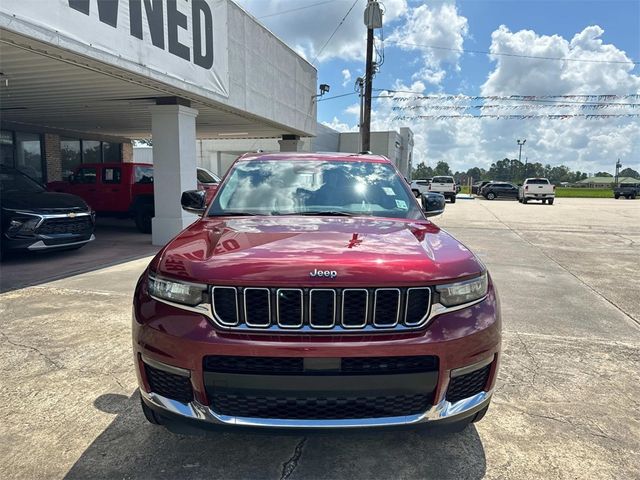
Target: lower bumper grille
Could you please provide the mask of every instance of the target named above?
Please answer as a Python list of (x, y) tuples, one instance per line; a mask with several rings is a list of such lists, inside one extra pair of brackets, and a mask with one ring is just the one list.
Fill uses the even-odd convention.
[(370, 418), (401, 416), (418, 414), (427, 410), (431, 405), (431, 397), (422, 394), (390, 396), (363, 396), (354, 398), (336, 397), (283, 397), (225, 394), (214, 394), (212, 400), (213, 409), (218, 413), (231, 416), (262, 418), (301, 419), (347, 419)]
[(446, 397), (447, 400), (452, 403), (472, 396), (485, 390), (491, 368), (491, 364), (474, 371), (451, 379), (447, 392)]
[(290, 357), (259, 357), (237, 356), (206, 356), (204, 360), (204, 371), (209, 372), (247, 374), (286, 375), (302, 375), (325, 374), (329, 372), (340, 375), (385, 374), (393, 374), (427, 372), (433, 372), (438, 370), (438, 359), (434, 356), (366, 357), (353, 357), (318, 359), (314, 358)]
[(174, 374), (154, 368), (146, 364), (144, 366), (147, 379), (151, 388), (152, 392), (156, 393), (165, 397), (185, 403), (190, 403), (193, 399), (193, 389), (189, 378), (187, 377)]

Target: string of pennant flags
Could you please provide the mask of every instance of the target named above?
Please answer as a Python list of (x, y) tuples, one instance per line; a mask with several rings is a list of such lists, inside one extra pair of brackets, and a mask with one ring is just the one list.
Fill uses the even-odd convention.
[[(397, 114), (393, 121), (464, 119), (498, 119), (513, 120), (536, 119), (563, 119), (580, 118), (589, 120), (623, 118), (639, 118), (640, 113), (635, 113), (640, 106), (640, 94), (610, 95), (577, 95), (545, 95), (525, 96), (521, 95), (499, 96), (437, 95), (395, 96), (391, 99), (394, 103), (392, 108)], [(582, 113), (587, 111), (592, 111), (595, 113)]]
[(640, 114), (503, 114), (488, 114), (472, 115), (433, 115), (397, 116), (392, 119), (394, 121), (405, 121), (425, 119), (435, 120), (456, 119), (482, 119), (486, 118), (491, 119), (520, 120), (525, 119), (558, 119), (581, 118), (590, 120), (597, 119), (628, 118), (639, 118)]
[(600, 110), (612, 108), (617, 109), (623, 109), (628, 108), (635, 109), (640, 108), (640, 103), (628, 103), (624, 104), (614, 103), (607, 103), (605, 104), (585, 104), (581, 105), (569, 104), (524, 104), (520, 105), (496, 104), (472, 105), (400, 105), (393, 106), (391, 110), (398, 111), (427, 110), (453, 110), (457, 111), (474, 110), (494, 109), (511, 110), (518, 110), (522, 109), (533, 110), (551, 109), (570, 108), (574, 109), (576, 108), (588, 110)]
[[(578, 100), (581, 102), (605, 102), (615, 100), (631, 100), (640, 99), (640, 94), (610, 95), (546, 95), (524, 96), (520, 95), (500, 96), (495, 95), (489, 96), (448, 95), (423, 95), (417, 94), (413, 96), (394, 96), (393, 100), (397, 102), (407, 102), (419, 100), (452, 101), (482, 101), (489, 100), (494, 101), (498, 100), (525, 101), (553, 100), (557, 101), (574, 100)], [(389, 90), (385, 90), (391, 93), (417, 93), (415, 92), (408, 92)]]

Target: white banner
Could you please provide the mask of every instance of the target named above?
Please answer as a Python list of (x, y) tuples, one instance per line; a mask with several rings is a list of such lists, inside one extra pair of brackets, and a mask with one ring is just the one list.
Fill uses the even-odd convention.
[(101, 61), (111, 57), (110, 63), (126, 69), (129, 61), (138, 68), (130, 69), (138, 73), (142, 67), (160, 75), (171, 77), (174, 85), (182, 82), (228, 98), (227, 0), (0, 0), (0, 11), (38, 27), (42, 27), (58, 35), (109, 55), (98, 56)]

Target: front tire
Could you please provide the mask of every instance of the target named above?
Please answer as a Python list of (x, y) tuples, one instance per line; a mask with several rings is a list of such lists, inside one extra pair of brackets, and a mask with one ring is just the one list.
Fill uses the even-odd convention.
[(525, 204), (529, 203), (528, 202), (528, 199), (525, 197), (522, 198), (522, 203)]
[(554, 199), (549, 199), (548, 202), (549, 205), (553, 205), (554, 201)]
[(154, 209), (153, 205), (149, 204), (141, 205), (136, 209), (135, 216), (135, 222), (136, 226), (141, 233), (150, 234), (152, 231), (152, 219), (154, 215)]
[(452, 196), (454, 197), (450, 197), (450, 202), (453, 203), (451, 204), (456, 203), (456, 196)]
[(490, 200), (494, 200), (496, 197), (495, 193), (491, 192), (489, 192), (486, 196), (487, 199)]
[(615, 195), (614, 193), (614, 198), (617, 199), (621, 198), (620, 197), (620, 195), (616, 193)]

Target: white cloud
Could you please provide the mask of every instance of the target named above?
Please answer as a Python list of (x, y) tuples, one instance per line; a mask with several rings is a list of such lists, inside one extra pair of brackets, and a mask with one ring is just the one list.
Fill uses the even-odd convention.
[[(455, 4), (445, 3), (431, 6), (425, 4), (408, 11), (403, 24), (395, 29), (388, 39), (388, 44), (396, 46), (405, 51), (420, 51), (422, 67), (413, 74), (412, 80), (421, 80), (436, 85), (440, 84), (444, 79), (446, 74), (444, 67), (448, 65), (458, 71), (459, 67), (458, 62), (461, 54), (459, 50), (463, 48), (464, 39), (468, 36), (468, 22), (466, 18), (459, 14)], [(429, 48), (425, 46), (439, 47), (441, 48)]]
[(343, 69), (341, 73), (342, 73), (343, 79), (342, 86), (344, 87), (351, 81), (352, 77), (351, 73), (349, 69)]
[(340, 132), (353, 132), (358, 131), (357, 125), (350, 125), (347, 123), (343, 122), (336, 117), (335, 116), (331, 122), (320, 122), (325, 126), (333, 129)]
[[(527, 142), (523, 152), (523, 159), (528, 156), (528, 161), (554, 165), (564, 164), (575, 170), (593, 173), (600, 170), (612, 171), (616, 160), (619, 156), (625, 165), (637, 169), (640, 156), (640, 122), (634, 118), (606, 119), (531, 119), (525, 120), (461, 119), (393, 121), (399, 112), (392, 110), (398, 103), (392, 99), (379, 99), (375, 102), (371, 128), (382, 130), (409, 126), (415, 133), (414, 162), (424, 161), (432, 166), (441, 160), (447, 161), (453, 170), (466, 170), (473, 166), (489, 167), (491, 163), (506, 157), (518, 158), (517, 138), (526, 138)], [(568, 62), (496, 56), (496, 64), (481, 89), (483, 95), (506, 95), (621, 94), (640, 93), (640, 76), (635, 73), (631, 64)], [(599, 26), (589, 26), (569, 40), (558, 35), (544, 36), (531, 31), (510, 32), (507, 27), (501, 26), (493, 33), (491, 51), (495, 53), (516, 53), (522, 55), (624, 61), (629, 60), (626, 54), (613, 45), (605, 45), (601, 38), (604, 33)], [(418, 91), (430, 94), (425, 87), (426, 80), (408, 85), (395, 81), (394, 89)], [(616, 113), (613, 111), (587, 111), (587, 113)], [(538, 113), (557, 113), (545, 108)], [(586, 113), (575, 108), (572, 113)], [(457, 113), (440, 111), (439, 115)]]
[[(496, 67), (489, 75), (481, 90), (484, 95), (542, 95), (547, 94), (560, 95), (569, 93), (574, 94), (623, 94), (637, 92), (640, 88), (640, 77), (632, 74), (634, 66), (624, 52), (612, 45), (606, 45), (600, 38), (605, 32), (600, 26), (588, 26), (569, 41), (558, 35), (539, 35), (530, 30), (512, 32), (502, 24), (492, 35), (491, 52), (497, 54), (511, 54), (543, 57), (595, 60), (600, 62), (560, 61), (493, 55), (489, 57), (496, 62)], [(627, 63), (601, 63), (601, 61), (629, 62)]]
[[(365, 57), (366, 29), (363, 24), (364, 2), (359, 1), (330, 42), (320, 54), (320, 51), (351, 6), (353, 0), (339, 0), (288, 13), (277, 13), (321, 3), (316, 0), (238, 0), (240, 4), (259, 20), (309, 61), (313, 62), (317, 55), (320, 62), (335, 58), (350, 60), (361, 60)], [(387, 24), (401, 17), (407, 10), (407, 0), (384, 0), (386, 12), (383, 20)]]

